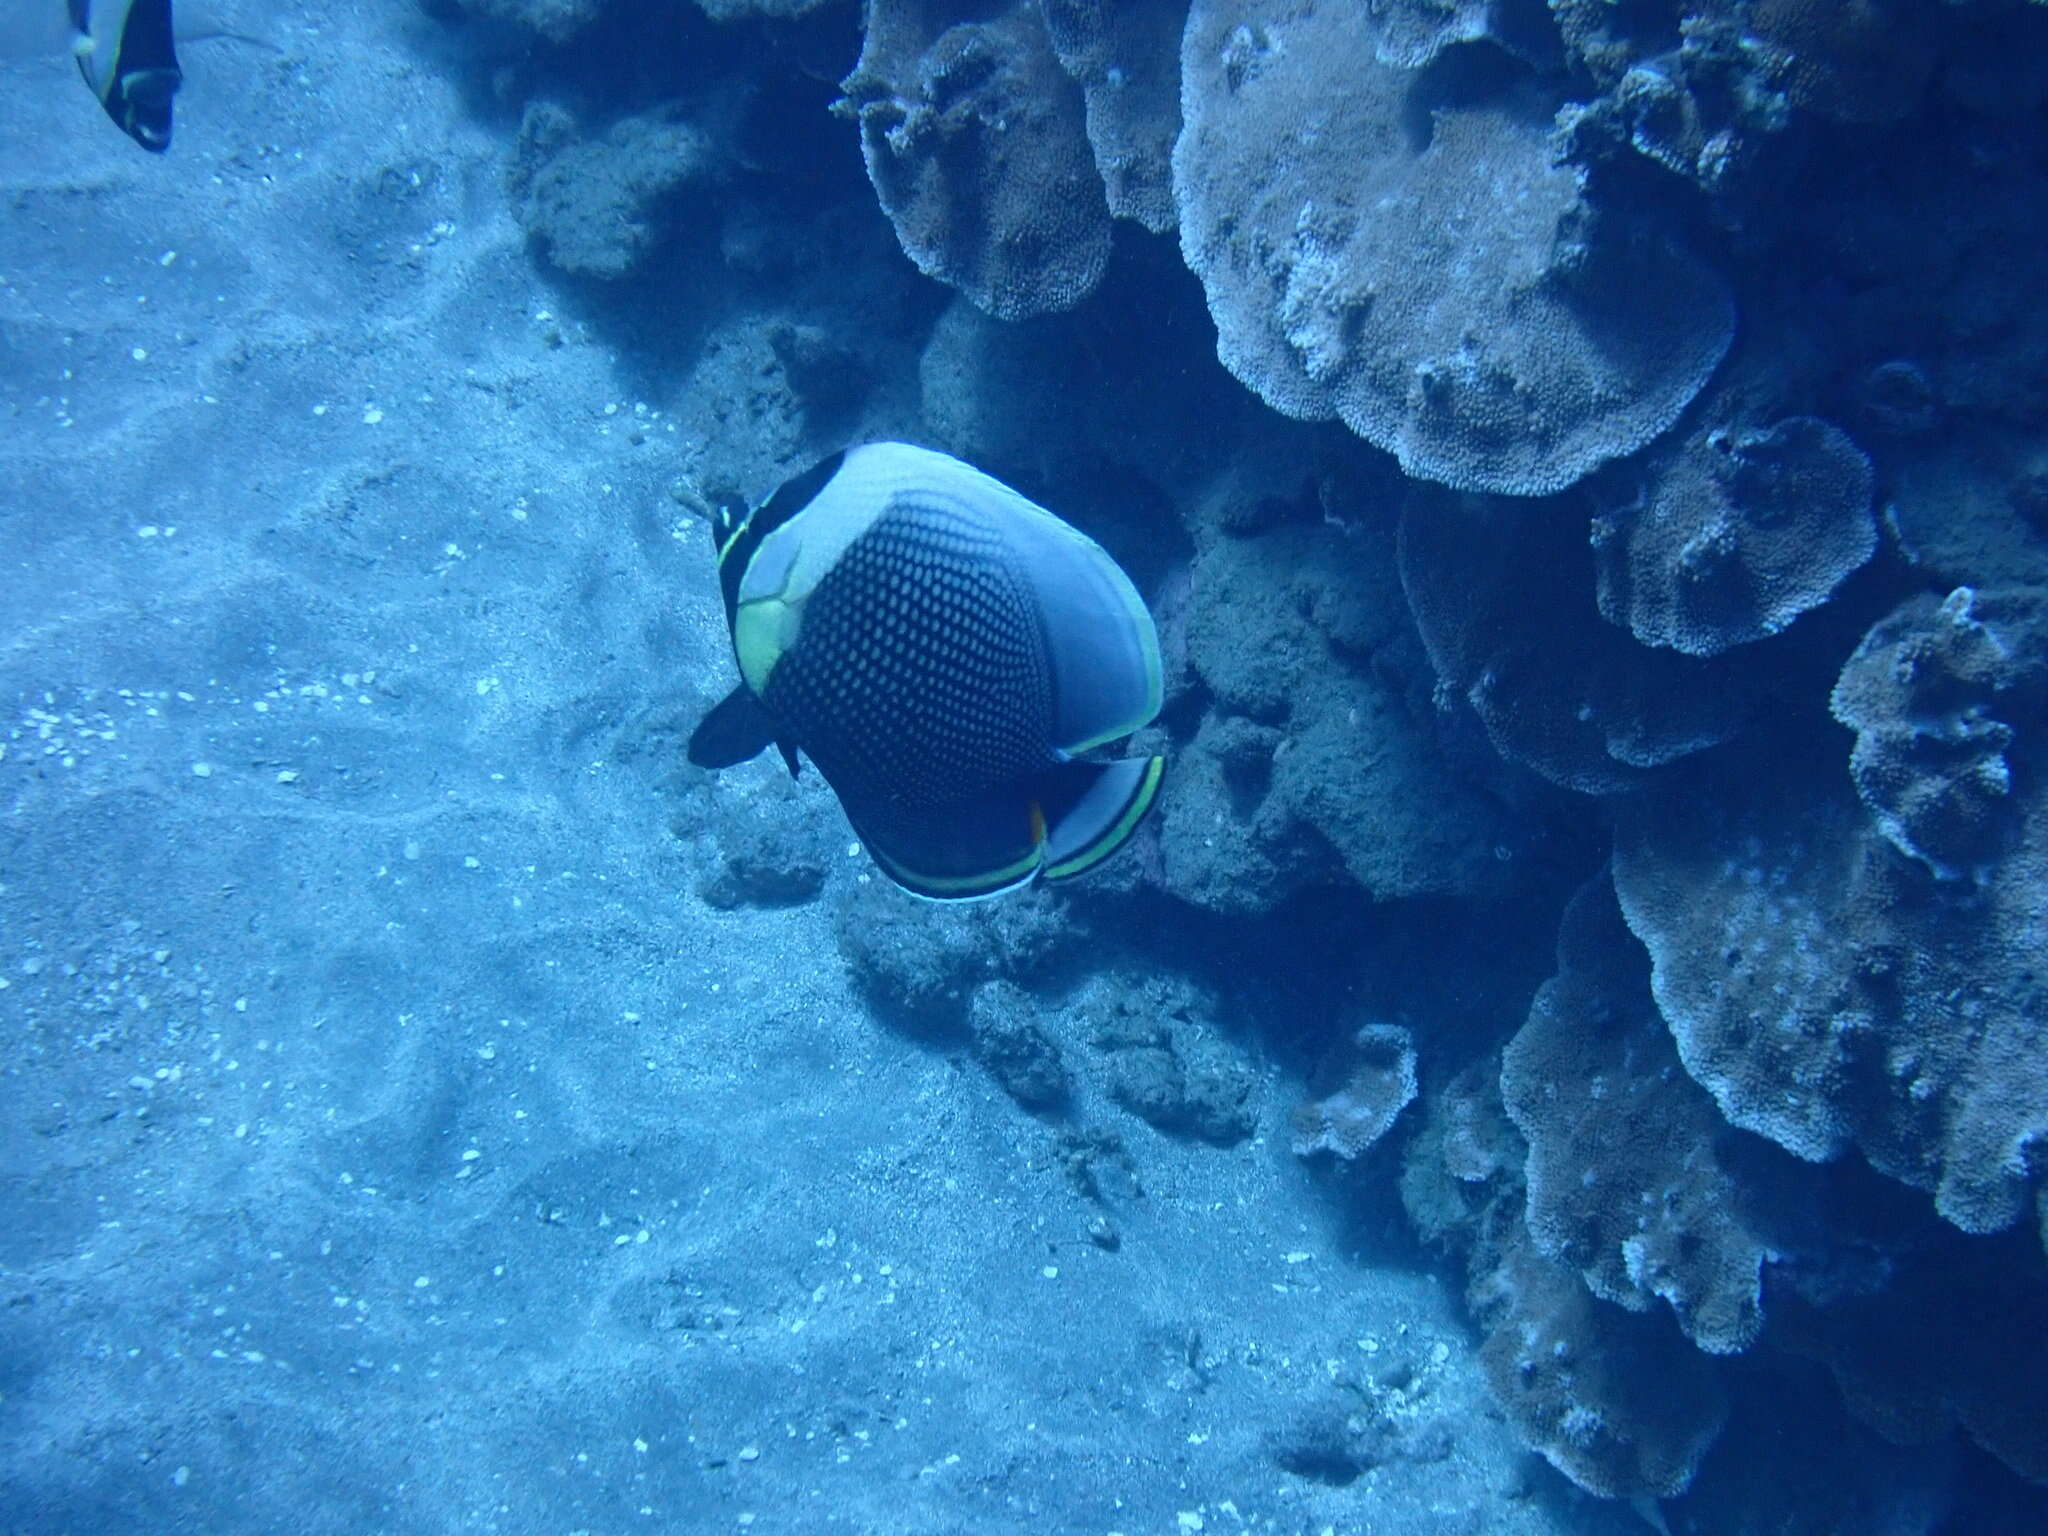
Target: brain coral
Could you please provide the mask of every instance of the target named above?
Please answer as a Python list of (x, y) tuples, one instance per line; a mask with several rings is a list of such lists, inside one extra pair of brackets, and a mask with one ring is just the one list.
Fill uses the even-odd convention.
[(1995, 1232), (2034, 1209), (2048, 1161), (2048, 949), (2040, 916), (2048, 902), (2048, 798), (2033, 788), (2018, 796), (2007, 850), (1981, 883), (1941, 883), (1882, 836), (1844, 782), (1816, 767), (1832, 756), (1830, 741), (1775, 741), (1761, 751), (1678, 772), (1617, 804), (1613, 878), (1628, 924), (1651, 953), (1654, 994), (1691, 1076), (1712, 1094), (1726, 1119), (1812, 1161), (1857, 1148), (1879, 1172), (1934, 1194), (1937, 1211), (1965, 1232)]
[[(1508, 55), (1483, 43), (1442, 51), (1422, 70), (1387, 65), (1378, 55), (1384, 25), (1347, 4), (1197, 0), (1182, 45), (1182, 131), (1172, 158), (1183, 254), (1204, 285), (1224, 364), (1275, 409), (1302, 418), (1338, 417), (1413, 473), (1461, 489), (1528, 495), (1553, 492), (1662, 433), (1703, 385), (1732, 340), (1734, 307), (1720, 279), (1646, 213), (1592, 207), (1580, 173), (1556, 160), (1548, 104)], [(1476, 99), (1465, 89), (1475, 54), (1494, 58), (1520, 81)]]
[(843, 82), (844, 109), (856, 118), (869, 177), (904, 251), (923, 272), (949, 284), (998, 319), (1015, 319), (1072, 307), (1094, 290), (1108, 260), (1110, 215), (1087, 135), (1081, 88), (1060, 68), (1037, 6), (1021, 3), (988, 20), (945, 25), (914, 0), (869, 0), (863, 50), (855, 71)]
[(1709, 656), (1778, 632), (1801, 614), (1826, 601), (1842, 580), (1876, 551), (1872, 468), (1848, 436), (1817, 417), (1792, 417), (1760, 431), (1709, 430), (1694, 435), (1662, 470), (1638, 507), (1595, 518), (1593, 539), (1599, 573), (1599, 609), (1610, 622), (1627, 626), (1641, 642)]

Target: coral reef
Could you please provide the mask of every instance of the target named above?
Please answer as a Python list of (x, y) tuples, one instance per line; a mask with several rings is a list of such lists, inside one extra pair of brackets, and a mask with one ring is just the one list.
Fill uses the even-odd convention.
[(1373, 27), (1344, 4), (1276, 8), (1245, 0), (1203, 0), (1192, 8), (1182, 56), (1184, 128), (1173, 157), (1183, 252), (1207, 291), (1223, 363), (1276, 409), (1305, 419), (1337, 416), (1413, 474), (1461, 489), (1533, 496), (1562, 490), (1602, 463), (1639, 448), (1670, 426), (1719, 363), (1733, 335), (1734, 309), (1722, 281), (1651, 213), (1592, 206), (1582, 180), (1553, 155), (1546, 89), (1533, 79), (1473, 101), (1448, 58), (1449, 79), (1380, 62)]
[(1558, 508), (1416, 489), (1401, 520), (1399, 574), (1419, 631), (1440, 679), (1442, 703), (1460, 699), (1475, 712), (1497, 751), (1562, 787), (1588, 794), (1608, 794), (1640, 786), (1655, 769), (1735, 736), (1755, 706), (1755, 681), (1729, 662), (1646, 648), (1598, 615), (1584, 536)]
[(1981, 884), (1940, 881), (1881, 834), (1845, 782), (1737, 758), (1741, 771), (1682, 774), (1618, 806), (1613, 879), (1630, 926), (1651, 953), (1654, 993), (1689, 1074), (1712, 1094), (1725, 1119), (1814, 1162), (1857, 1148), (1879, 1172), (1935, 1194), (1936, 1209), (1965, 1232), (1994, 1232), (2035, 1211), (2048, 1118), (2048, 1028), (2039, 1009), (2040, 893), (2048, 871), (2048, 819), (2035, 796), (2020, 805), (2010, 846)]
[(1171, 184), (1171, 151), (1180, 128), (1178, 53), (1186, 12), (1186, 0), (1041, 0), (1041, 12), (1059, 62), (1083, 86), (1087, 134), (1112, 215), (1133, 220), (1156, 234), (1173, 228), (1176, 217)]
[(1297, 1107), (1292, 1118), (1292, 1148), (1299, 1157), (1327, 1151), (1343, 1161), (1353, 1161), (1384, 1136), (1417, 1093), (1416, 1053), (1411, 1033), (1399, 1025), (1369, 1022), (1354, 1033), (1348, 1047), (1332, 1053), (1322, 1072), (1333, 1083), (1327, 1091)]
[(1936, 68), (1939, 7), (1931, 0), (1754, 0), (1748, 19), (1793, 103), (1837, 122), (1868, 123), (1896, 119), (1912, 113)]
[(1108, 260), (1110, 211), (1089, 142), (1082, 89), (1063, 70), (1037, 6), (1020, 2), (992, 19), (944, 25), (918, 0), (869, 0), (861, 59), (843, 84), (845, 108), (856, 120), (869, 177), (907, 255), (927, 274), (952, 285), (993, 316), (1010, 320), (1071, 307), (1093, 291)]
[(1762, 1323), (1761, 1271), (1774, 1249), (1748, 1213), (1739, 1179), (1722, 1164), (1717, 1110), (1709, 1096), (1685, 1075), (1650, 991), (1649, 961), (1625, 926), (1605, 874), (1575, 896), (1564, 915), (1559, 941), (1559, 973), (1538, 990), (1527, 1021), (1504, 1050), (1500, 1086), (1506, 1110), (1528, 1143), (1526, 1224), (1539, 1251), (1576, 1269), (1593, 1295), (1637, 1311), (1667, 1301), (1689, 1339), (1712, 1354), (1737, 1352), (1751, 1345)]
[(1793, 417), (1754, 431), (1708, 430), (1693, 436), (1677, 452), (1638, 506), (1595, 517), (1593, 534), (1600, 610), (1607, 619), (1628, 628), (1641, 642), (1706, 657), (1778, 632), (1803, 613), (1826, 602), (1843, 580), (1871, 557), (1877, 546), (1871, 463), (1842, 431), (1815, 417)]
[(1212, 700), (1212, 713), (1183, 752), (1174, 794), (1162, 812), (1166, 887), (1201, 906), (1234, 911), (1268, 911), (1291, 892), (1341, 875), (1378, 897), (1497, 891), (1504, 875), (1493, 852), (1503, 838), (1500, 807), (1448, 780), (1430, 735), (1410, 711), (1408, 681), (1426, 672), (1397, 606), (1386, 534), (1367, 525), (1344, 535), (1327, 526), (1290, 522), (1252, 537), (1217, 537), (1192, 566), (1185, 624), (1187, 666)]
[(789, 20), (804, 16), (828, 6), (850, 3), (850, 0), (694, 0), (699, 8), (714, 21), (731, 22), (754, 18)]
[(1607, 1497), (1672, 1497), (1684, 1491), (1721, 1430), (1728, 1410), (1722, 1374), (1712, 1361), (1687, 1345), (1665, 1315), (1629, 1311), (1593, 1297), (1570, 1267), (1541, 1253), (1524, 1222), (1523, 1146), (1504, 1110), (1497, 1081), (1500, 1062), (1491, 1058), (1467, 1068), (1428, 1101), (1425, 1124), (1407, 1148), (1401, 1191), (1411, 1218), (1430, 1240), (1463, 1255), (1468, 1273), (1468, 1304), (1484, 1332), (1480, 1357), (1496, 1397), (1525, 1441), (1579, 1486)]
[[(1362, 1188), (1395, 1146), (1412, 1226), (1463, 1265), (1485, 1373), (1508, 1421), (1562, 1476), (1602, 1497), (1680, 1499), (1691, 1529), (1761, 1527), (1760, 1496), (1715, 1459), (1762, 1457), (1773, 1393), (1808, 1404), (1816, 1426), (1785, 1431), (1787, 1529), (1876, 1529), (1879, 1516), (1807, 1466), (1882, 1467), (1900, 1530), (1970, 1518), (1945, 1456), (2048, 1484), (2042, 1395), (2048, 1180), (2043, 721), (2048, 715), (2048, 312), (2037, 300), (2048, 233), (2048, 6), (2009, 0), (1142, 0), (867, 0), (855, 65), (819, 47), (834, 13), (853, 52), (852, 6), (700, 0), (726, 30), (843, 87), (838, 167), (749, 145), (771, 106), (704, 110), (701, 80), (610, 115), (530, 105), (513, 178), (536, 247), (568, 271), (645, 278), (715, 183), (717, 245), (747, 297), (708, 323), (684, 418), (703, 482), (746, 495), (828, 438), (914, 436), (978, 461), (1099, 533), (1152, 599), (1169, 677), (1156, 737), (1174, 765), (1155, 825), (1089, 892), (940, 915), (859, 880), (826, 881), (841, 954), (883, 1017), (963, 1047), (1018, 1105), (1065, 1129), (1076, 1188), (1117, 1141), (1090, 1117), (1135, 1115), (1170, 1137), (1235, 1148), (1258, 1130), (1261, 1088), (1239, 1030), (1315, 1062), (1291, 1144), (1353, 1163)], [(1426, 940), (1397, 997), (1351, 937), (1309, 966), (1343, 1001), (1264, 1013), (1220, 999), (1207, 937), (1225, 929), (1260, 947), (1325, 909), (1367, 933), (1429, 934), (1438, 914), (1525, 928), (1529, 973)], [(1295, 1477), (1342, 1485), (1396, 1449), (1364, 1386), (1277, 1416), (1270, 1457)], [(802, 844), (778, 883), (769, 838), (740, 817), (699, 890), (721, 906), (811, 899), (826, 865)], [(559, 42), (618, 6), (474, 0)], [(861, 206), (814, 237), (779, 188), (849, 180)], [(884, 296), (867, 321), (781, 298), (791, 272)], [(1329, 1020), (1402, 1019), (1327, 1039)]]
[(1961, 586), (1940, 600), (1927, 593), (1908, 600), (1871, 629), (1844, 667), (1831, 699), (1834, 715), (1858, 734), (1849, 769), (1858, 791), (1887, 840), (1943, 879), (1991, 879), (2031, 789), (2016, 789), (2010, 755), (2018, 741), (2014, 722), (2035, 727), (2048, 709), (2048, 592), (2025, 588), (1979, 591)]
[(1938, 583), (1948, 586), (1964, 584), (2048, 586), (2048, 446), (2033, 436), (1974, 423), (1900, 453), (1884, 521), (1900, 553)]
[(511, 179), (520, 221), (555, 266), (566, 272), (601, 278), (620, 278), (639, 267), (669, 233), (665, 207), (683, 188), (715, 179), (720, 161), (709, 139), (698, 127), (665, 114), (630, 116), (615, 123), (601, 136), (587, 136), (570, 113), (560, 106), (539, 102), (529, 108), (522, 123)]
[(1938, 1443), (1958, 1428), (2024, 1477), (2048, 1484), (2048, 1439), (2040, 1432), (2048, 1395), (2048, 1281), (2038, 1244), (2029, 1233), (1992, 1240), (1950, 1238), (1916, 1243), (1893, 1256), (1886, 1283), (1827, 1298), (1823, 1304), (1788, 1296), (1783, 1325), (1773, 1329), (1787, 1351), (1826, 1363), (1849, 1411), (1897, 1446)]

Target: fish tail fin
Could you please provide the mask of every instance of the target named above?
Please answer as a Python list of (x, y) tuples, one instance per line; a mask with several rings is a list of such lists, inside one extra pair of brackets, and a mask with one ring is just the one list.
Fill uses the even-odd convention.
[(1156, 801), (1164, 771), (1164, 757), (1158, 755), (1101, 762), (1077, 759), (1064, 762), (1044, 776), (1036, 803), (1045, 827), (1041, 875), (1048, 882), (1066, 881), (1089, 872), (1127, 843)]

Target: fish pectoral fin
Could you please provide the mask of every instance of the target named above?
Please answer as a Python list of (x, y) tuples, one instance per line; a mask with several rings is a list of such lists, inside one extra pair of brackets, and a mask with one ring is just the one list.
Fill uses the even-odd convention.
[[(708, 712), (693, 732), (687, 748), (688, 761), (697, 766), (714, 770), (730, 767), (754, 758), (776, 742), (778, 732), (774, 720), (752, 692), (743, 682)], [(785, 758), (792, 756), (785, 745)]]
[(1102, 762), (1073, 758), (1042, 774), (1034, 807), (1042, 814), (1044, 827), (1043, 878), (1049, 882), (1073, 879), (1093, 869), (1127, 843), (1156, 801), (1164, 770), (1164, 757), (1158, 755)]

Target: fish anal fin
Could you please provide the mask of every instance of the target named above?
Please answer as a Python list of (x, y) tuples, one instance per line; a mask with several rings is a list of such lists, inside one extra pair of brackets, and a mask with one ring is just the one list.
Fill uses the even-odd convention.
[(1164, 757), (1154, 756), (1099, 762), (1079, 758), (1063, 762), (1040, 777), (1035, 807), (1044, 817), (1043, 877), (1049, 884), (1077, 878), (1101, 864), (1129, 841), (1156, 801), (1164, 770)]
[(908, 807), (861, 803), (839, 796), (851, 824), (875, 863), (894, 883), (920, 898), (951, 901), (984, 899), (1032, 881), (1038, 874), (1042, 852), (1037, 811), (1024, 786), (1014, 786), (933, 806)]
[(1077, 759), (1056, 763), (1027, 780), (940, 806), (909, 808), (841, 802), (857, 832), (880, 868), (897, 884), (919, 896), (941, 900), (967, 900), (991, 896), (1041, 878), (1051, 883), (1077, 878), (1105, 861), (1129, 840), (1155, 802), (1163, 776), (1164, 758), (1156, 756), (1105, 762)]

